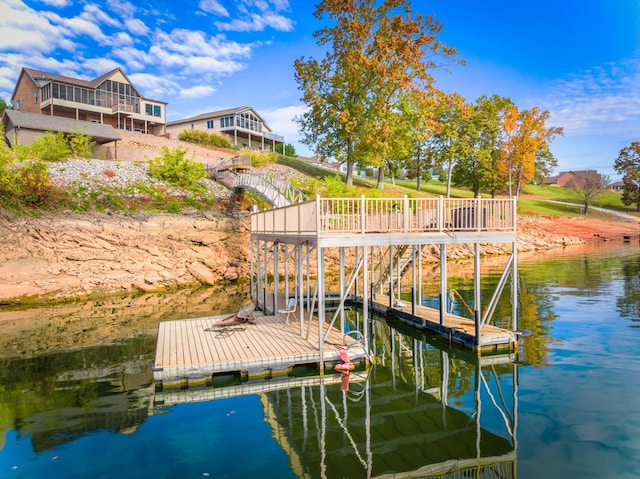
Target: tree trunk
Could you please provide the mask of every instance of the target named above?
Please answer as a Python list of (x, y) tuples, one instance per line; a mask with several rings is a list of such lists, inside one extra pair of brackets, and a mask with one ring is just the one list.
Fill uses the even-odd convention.
[(385, 190), (384, 189), (384, 166), (380, 166), (378, 170), (377, 179), (377, 189), (381, 191)]
[(346, 181), (345, 179), (347, 187), (352, 187), (353, 185), (353, 162), (349, 160), (347, 162)]
[(450, 199), (451, 187), (451, 180), (452, 176), (453, 162), (451, 161), (448, 166), (447, 176), (447, 180), (446, 197)]

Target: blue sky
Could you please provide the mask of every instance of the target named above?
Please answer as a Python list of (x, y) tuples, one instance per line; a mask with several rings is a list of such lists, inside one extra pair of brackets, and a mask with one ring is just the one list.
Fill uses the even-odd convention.
[[(273, 130), (295, 146), (298, 154), (311, 155), (310, 149), (301, 143), (293, 117), (305, 110), (293, 73), (293, 61), (301, 57), (323, 57), (311, 34), (320, 27), (312, 15), (315, 0), (134, 0), (0, 0), (0, 97), (9, 100), (22, 65), (64, 75), (92, 79), (120, 65), (144, 96), (168, 102), (169, 121), (215, 110), (245, 105), (254, 107)], [(560, 163), (556, 171), (592, 168), (618, 179), (612, 167), (620, 149), (640, 139), (640, 0), (539, 0), (535, 2), (448, 0), (415, 0), (412, 7), (423, 14), (432, 14), (445, 24), (439, 38), (456, 49), (467, 65), (433, 72), (441, 89), (462, 94), (469, 101), (494, 93), (511, 98), (522, 110), (537, 106), (551, 111), (549, 125), (565, 127), (565, 135), (552, 142), (552, 151)]]

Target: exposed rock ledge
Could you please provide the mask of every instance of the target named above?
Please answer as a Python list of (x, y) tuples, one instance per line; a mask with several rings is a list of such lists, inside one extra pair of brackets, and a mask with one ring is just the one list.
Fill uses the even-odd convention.
[[(63, 215), (38, 218), (24, 218), (12, 221), (0, 220), (0, 303), (40, 300), (47, 301), (72, 299), (97, 294), (121, 293), (137, 289), (148, 292), (153, 292), (196, 284), (222, 285), (247, 278), (249, 273), (249, 222), (246, 212), (233, 217), (219, 212), (199, 216), (177, 215), (130, 216), (114, 215)], [(549, 233), (549, 227), (534, 219), (520, 219), (517, 248), (522, 252), (585, 242), (581, 238)], [(499, 254), (510, 251), (512, 245), (485, 245), (483, 254)], [(469, 255), (468, 249), (461, 245), (447, 249), (452, 258), (463, 258)], [(336, 266), (335, 259), (329, 258), (328, 271)], [(437, 248), (432, 248), (432, 258), (437, 261)]]

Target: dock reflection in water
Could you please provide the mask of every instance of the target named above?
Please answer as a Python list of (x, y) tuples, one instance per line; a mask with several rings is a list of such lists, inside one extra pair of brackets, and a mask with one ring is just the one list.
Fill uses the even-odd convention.
[[(5, 360), (0, 401), (6, 414), (2, 421), (4, 442), (0, 446), (0, 471), (19, 477), (73, 477), (90, 472), (92, 477), (108, 477), (116, 469), (128, 471), (127, 477), (174, 477), (207, 471), (212, 477), (239, 477), (250, 473), (262, 477), (516, 477), (517, 367), (510, 356), (477, 356), (471, 352), (452, 349), (399, 324), (377, 318), (371, 332), (377, 358), (368, 370), (353, 371), (347, 388), (338, 372), (319, 376), (315, 370), (302, 377), (257, 381), (242, 385), (219, 385), (174, 391), (153, 391), (152, 357), (153, 338), (140, 338), (119, 344), (53, 354), (43, 358)], [(88, 459), (87, 453), (99, 444), (101, 453)], [(234, 396), (234, 391), (251, 391), (249, 395)], [(25, 397), (24, 390), (31, 386), (33, 393)], [(238, 452), (238, 445), (246, 444), (246, 450)], [(23, 398), (19, 404), (14, 401), (18, 394)], [(25, 452), (26, 440), (32, 452)]]

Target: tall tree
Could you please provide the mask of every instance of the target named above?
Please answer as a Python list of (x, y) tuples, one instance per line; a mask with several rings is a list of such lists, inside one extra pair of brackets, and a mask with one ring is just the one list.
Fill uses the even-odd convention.
[(509, 177), (509, 197), (513, 195), (513, 183), (516, 188), (515, 195), (518, 196), (522, 186), (528, 184), (537, 176), (537, 172), (541, 169), (548, 169), (548, 165), (555, 164), (555, 159), (549, 149), (550, 142), (558, 135), (563, 135), (563, 127), (547, 127), (546, 123), (550, 116), (548, 109), (543, 111), (537, 106), (529, 110), (519, 111), (516, 106), (512, 106), (506, 113), (504, 123), (505, 137), (502, 146), (503, 169)]
[(443, 167), (447, 174), (447, 181), (446, 196), (450, 197), (453, 169), (457, 161), (466, 154), (466, 143), (462, 141), (465, 134), (465, 129), (471, 116), (473, 107), (465, 101), (464, 97), (456, 93), (443, 98), (439, 105), (436, 116), (439, 128), (435, 134), (431, 137), (430, 142), (439, 159), (438, 164)]
[(583, 210), (582, 213), (586, 215), (588, 208), (599, 195), (604, 191), (605, 191), (610, 182), (608, 175), (602, 175), (593, 170), (588, 170), (575, 175), (570, 185), (569, 186), (573, 187), (575, 194), (583, 206)]
[(623, 174), (623, 179), (624, 187), (621, 199), (624, 205), (628, 205), (637, 204), (637, 211), (640, 211), (640, 142), (632, 142), (631, 145), (621, 149), (619, 155), (614, 164), (614, 168), (619, 174)]
[(316, 154), (322, 158), (334, 157), (339, 161), (347, 164), (347, 184), (351, 186), (354, 163), (383, 168), (385, 160), (394, 158), (401, 138), (407, 138), (400, 130), (407, 128), (399, 118), (402, 110), (398, 103), (407, 91), (420, 96), (425, 103), (431, 101), (434, 95), (434, 80), (429, 70), (440, 66), (439, 61), (450, 58), (456, 52), (436, 39), (442, 25), (432, 17), (418, 14), (410, 9), (410, 0), (322, 0), (316, 8), (313, 16), (322, 21), (327, 21), (327, 25), (314, 33), (319, 45), (329, 47), (323, 60), (299, 58), (295, 63), (295, 76), (308, 109), (298, 120), (304, 143), (314, 147)]
[(470, 116), (464, 124), (458, 141), (463, 145), (462, 154), (453, 172), (453, 181), (456, 185), (469, 187), (476, 197), (481, 190), (489, 190), (493, 195), (504, 186), (505, 182), (498, 169), (500, 145), (502, 134), (502, 123), (505, 110), (512, 105), (511, 99), (495, 95), (489, 96), (481, 95), (473, 106)]

